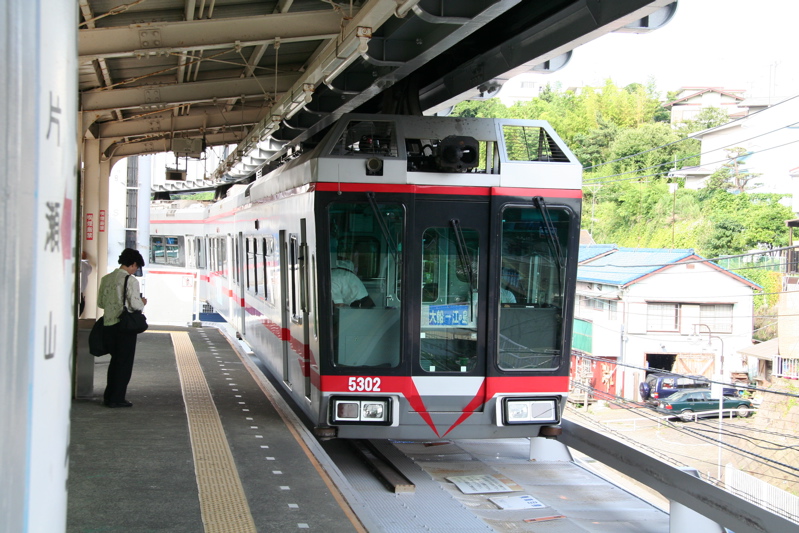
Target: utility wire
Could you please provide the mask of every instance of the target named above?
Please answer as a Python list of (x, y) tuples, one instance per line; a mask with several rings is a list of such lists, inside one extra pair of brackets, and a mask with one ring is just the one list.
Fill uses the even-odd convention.
[[(589, 355), (582, 353), (572, 353), (575, 357), (618, 366), (651, 373), (654, 369), (619, 362), (615, 360), (602, 357)], [(760, 388), (759, 387), (747, 386), (745, 390), (754, 391), (783, 396), (791, 398), (799, 398), (799, 394)], [(716, 384), (729, 387), (731, 384), (712, 380), (704, 377), (703, 382), (710, 384)], [(683, 377), (694, 379), (696, 377), (673, 372), (667, 372), (662, 372), (678, 377)]]
[[(646, 150), (609, 161), (586, 167), (583, 167), (583, 170), (587, 170), (603, 166), (628, 159), (682, 142), (686, 140), (692, 139), (692, 137), (688, 136), (681, 139), (674, 141)], [(781, 105), (793, 100), (799, 97), (799, 95), (796, 95), (771, 106), (767, 107), (756, 112), (730, 121), (718, 126), (704, 130), (704, 133), (709, 133), (715, 130), (750, 118), (766, 111), (774, 109)], [(693, 132), (692, 135), (699, 132)]]
[[(690, 155), (682, 158), (645, 167), (606, 176), (597, 177), (593, 180), (587, 180), (586, 183), (591, 184), (599, 183), (605, 179), (644, 171), (669, 165), (676, 165), (677, 163), (733, 147), (741, 144), (797, 125), (799, 122), (795, 122), (784, 126), (746, 139), (742, 139), (724, 146), (719, 147), (708, 151)], [(708, 165), (727, 162), (734, 158), (725, 157), (727, 158), (706, 163)], [(749, 154), (755, 154), (772, 148), (767, 148), (762, 150), (746, 152)], [(781, 145), (773, 148), (781, 147), (785, 145)]]

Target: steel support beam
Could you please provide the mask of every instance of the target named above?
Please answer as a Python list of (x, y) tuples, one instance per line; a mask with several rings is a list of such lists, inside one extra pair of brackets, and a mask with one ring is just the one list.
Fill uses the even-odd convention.
[(218, 110), (193, 108), (191, 114), (187, 116), (174, 116), (170, 113), (165, 112), (143, 117), (139, 119), (104, 123), (98, 125), (98, 137), (104, 139), (111, 139), (116, 140), (126, 137), (164, 133), (189, 133), (198, 134), (203, 131), (211, 131), (226, 127), (230, 129), (251, 126), (263, 118), (269, 111), (269, 106), (259, 108), (249, 108), (228, 112)]
[(484, 82), (499, 77), (510, 77), (521, 72), (513, 70), (522, 67), (522, 71), (529, 71), (528, 64), (537, 65), (553, 59), (601, 36), (635, 22), (671, 4), (675, 0), (619, 0), (612, 2), (598, 2), (590, 0), (583, 0), (574, 3), (489, 50), (460, 64), (453, 65), (451, 70), (423, 89), (420, 96), (422, 107), (426, 109), (447, 107), (461, 100), (463, 94)]
[[(167, 152), (171, 151), (171, 138), (164, 136), (152, 139), (140, 140), (126, 143), (122, 142), (102, 142), (100, 146), (104, 147), (103, 156), (112, 160), (112, 166), (117, 161), (122, 158), (135, 155), (141, 155)], [(205, 137), (208, 146), (214, 146), (239, 143), (245, 136), (248, 131), (236, 130), (231, 130), (223, 133), (210, 134)]]
[(180, 51), (230, 48), (249, 46), (271, 42), (278, 36), (283, 43), (289, 42), (330, 39), (337, 36), (340, 29), (342, 17), (333, 10), (275, 14), (242, 18), (209, 19), (183, 22), (139, 24), (125, 27), (99, 28), (80, 30), (78, 38), (78, 49), (81, 63), (101, 58), (124, 57), (142, 57)]
[(244, 97), (245, 99), (272, 98), (276, 89), (279, 97), (286, 92), (298, 78), (298, 74), (281, 74), (277, 76), (270, 76), (185, 83), (177, 85), (149, 86), (109, 90), (97, 90), (84, 92), (81, 97), (81, 107), (84, 112), (106, 111), (116, 109), (162, 109), (180, 105)]

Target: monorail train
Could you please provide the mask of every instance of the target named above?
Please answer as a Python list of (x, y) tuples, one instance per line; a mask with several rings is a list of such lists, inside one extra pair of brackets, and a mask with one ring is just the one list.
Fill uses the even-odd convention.
[[(559, 424), (567, 393), (581, 207), (581, 166), (547, 123), (539, 121), (350, 114), (341, 118), (308, 150), (209, 206), (153, 205), (148, 289), (151, 305), (167, 292), (152, 294), (156, 275), (177, 279), (231, 323), (323, 437), (422, 439), (538, 436), (542, 428)], [(169, 295), (167, 305), (181, 299)]]

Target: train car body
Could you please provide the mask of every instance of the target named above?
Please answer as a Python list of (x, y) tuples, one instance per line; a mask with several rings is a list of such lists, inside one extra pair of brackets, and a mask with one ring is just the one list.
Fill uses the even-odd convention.
[(146, 295), (154, 297), (155, 304), (146, 308), (149, 322), (160, 324), (185, 326), (199, 319), (200, 303), (206, 296), (200, 293), (201, 258), (205, 257), (205, 221), (207, 214), (207, 207), (201, 203), (182, 200), (180, 201), (151, 201), (150, 212), (150, 220), (155, 222), (151, 226), (150, 244), (143, 289)]
[[(345, 114), (313, 149), (290, 161), (205, 210), (201, 230), (185, 229), (196, 241), (201, 295), (237, 329), (323, 437), (417, 439), (537, 436), (542, 426), (558, 425), (566, 399), (581, 207), (581, 166), (546, 122), (534, 121)], [(176, 219), (200, 226), (177, 214)], [(163, 227), (154, 219), (150, 228)]]

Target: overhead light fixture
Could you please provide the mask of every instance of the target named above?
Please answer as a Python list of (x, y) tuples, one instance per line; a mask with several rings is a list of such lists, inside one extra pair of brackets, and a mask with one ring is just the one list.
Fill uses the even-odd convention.
[(302, 91), (293, 97), (291, 101), (289, 102), (288, 107), (284, 115), (286, 119), (292, 118), (298, 111), (311, 102), (314, 89), (313, 84), (303, 84)]
[(358, 27), (356, 33), (338, 47), (335, 56), (331, 58), (330, 62), (322, 68), (323, 84), (330, 86), (333, 80), (338, 76), (360, 56), (365, 56), (368, 51), (368, 44), (372, 34), (372, 28), (366, 27)]

